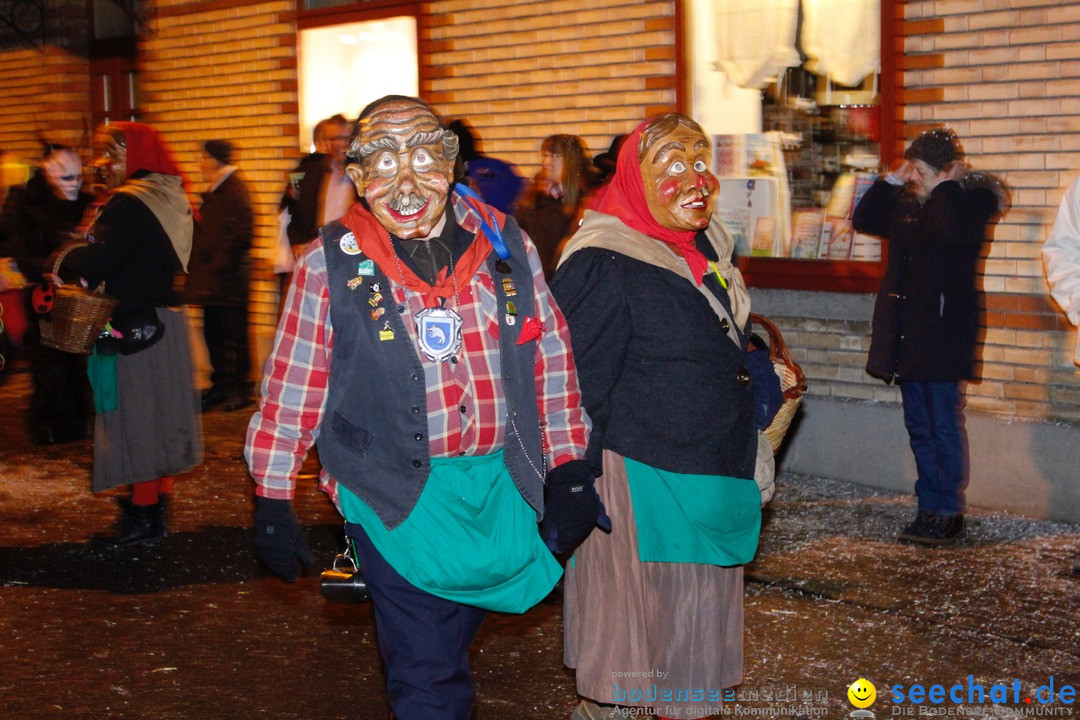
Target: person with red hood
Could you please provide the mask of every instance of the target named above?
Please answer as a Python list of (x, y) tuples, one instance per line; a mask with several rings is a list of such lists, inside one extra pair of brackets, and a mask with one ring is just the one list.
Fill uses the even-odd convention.
[(173, 489), (172, 476), (202, 463), (202, 444), (193, 366), (185, 321), (173, 291), (175, 273), (186, 270), (192, 243), (193, 213), (181, 171), (160, 133), (153, 126), (134, 122), (116, 122), (100, 128), (95, 136), (95, 170), (103, 195), (82, 229), (89, 244), (66, 255), (60, 273), (65, 279), (76, 275), (92, 289), (104, 281), (106, 293), (119, 300), (108, 326), (116, 333), (101, 341), (87, 362), (96, 409), (92, 490), (96, 493), (131, 484), (131, 498), (122, 500), (117, 533), (94, 539), (116, 547), (155, 540), (167, 533), (166, 508)]
[(564, 580), (564, 663), (576, 671), (577, 692), (585, 698), (573, 712), (572, 720), (599, 720), (640, 712), (661, 717), (702, 717), (718, 704), (724, 690), (742, 682), (742, 567), (756, 552), (763, 500), (768, 500), (772, 477), (772, 450), (754, 425), (754, 383), (747, 362), (749, 297), (738, 270), (730, 262), (733, 243), (712, 215), (719, 184), (709, 170), (710, 144), (699, 125), (685, 115), (667, 114), (639, 125), (620, 148), (615, 174), (566, 247), (550, 289), (567, 320), (585, 409), (594, 423), (585, 458), (603, 471), (594, 484), (611, 518), (612, 533), (591, 533), (577, 550)]

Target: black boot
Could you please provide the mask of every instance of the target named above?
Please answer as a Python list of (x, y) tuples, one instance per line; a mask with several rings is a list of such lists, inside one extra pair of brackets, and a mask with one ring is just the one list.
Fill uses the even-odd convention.
[(227, 401), (228, 394), (225, 388), (220, 386), (213, 386), (201, 392), (201, 410), (206, 411)]
[(150, 541), (165, 536), (165, 530), (163, 522), (163, 510), (160, 502), (153, 505), (135, 505), (128, 501), (119, 503), (121, 507), (121, 515), (118, 520), (119, 532), (111, 536), (94, 536), (93, 541), (112, 547), (122, 547)]
[(171, 494), (163, 493), (159, 493), (159, 497), (157, 505), (151, 507), (156, 508), (155, 517), (160, 532), (159, 537), (164, 537), (168, 535), (169, 517), (170, 516), (169, 509)]

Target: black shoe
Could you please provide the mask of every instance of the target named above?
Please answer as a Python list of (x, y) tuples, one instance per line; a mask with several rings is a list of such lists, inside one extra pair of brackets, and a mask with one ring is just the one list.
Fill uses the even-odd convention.
[(153, 505), (135, 505), (126, 500), (117, 501), (121, 508), (121, 514), (118, 522), (119, 530), (116, 534), (107, 536), (93, 536), (92, 541), (111, 547), (123, 547), (151, 541), (165, 536), (166, 532), (164, 517), (165, 509), (160, 502)]
[(964, 535), (965, 529), (963, 514), (955, 514), (949, 515), (928, 511), (919, 510), (917, 514), (915, 521), (897, 536), (899, 540), (926, 545), (937, 546), (949, 544), (959, 539)]
[(201, 407), (203, 411), (207, 410), (223, 403), (227, 400), (227, 394), (225, 390), (219, 387), (212, 387), (203, 391), (201, 395)]

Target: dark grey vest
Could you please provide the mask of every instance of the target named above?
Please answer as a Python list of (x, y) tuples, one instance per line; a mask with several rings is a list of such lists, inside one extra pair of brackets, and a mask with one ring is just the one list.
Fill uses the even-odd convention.
[[(394, 303), (388, 279), (372, 260), (361, 270), (366, 254), (350, 255), (342, 250), (340, 239), (350, 231), (338, 221), (320, 229), (326, 260), (334, 343), (325, 412), (317, 443), (320, 461), (330, 474), (370, 505), (389, 530), (403, 522), (418, 501), (430, 471), (425, 377), (416, 343), (404, 324), (415, 322), (405, 306)], [(503, 235), (511, 254), (509, 275), (496, 270), (497, 255), (492, 251), (486, 263), (494, 282), (499, 316), (502, 381), (508, 412), (504, 442), (505, 463), (524, 499), (542, 516), (543, 500), (542, 442), (534, 376), (535, 341), (516, 345), (523, 318), (534, 315), (534, 286), (521, 233), (513, 218), (507, 215)], [(385, 313), (373, 320), (370, 284), (375, 282), (381, 283)], [(519, 315), (514, 325), (506, 324), (506, 301), (514, 302)], [(503, 279), (511, 279), (517, 294), (509, 298)], [(394, 339), (380, 339), (380, 333), (388, 323)]]

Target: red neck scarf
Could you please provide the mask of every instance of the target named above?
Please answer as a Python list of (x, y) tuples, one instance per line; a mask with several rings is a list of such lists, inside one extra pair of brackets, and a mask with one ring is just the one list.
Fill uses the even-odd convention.
[[(454, 265), (454, 274), (450, 275), (448, 267), (440, 269), (434, 285), (421, 278), (397, 258), (388, 232), (361, 202), (356, 202), (341, 221), (353, 234), (362, 253), (373, 260), (387, 278), (401, 280), (405, 288), (423, 295), (425, 307), (438, 307), (441, 299), (447, 299), (454, 296), (457, 289), (456, 283), (467, 284), (492, 251), (492, 246), (482, 228), (478, 228), (475, 240)], [(495, 215), (495, 219), (502, 227), (505, 216), (492, 208), (488, 208)], [(447, 213), (453, 212), (452, 203), (448, 201)]]
[(632, 132), (623, 144), (619, 152), (615, 173), (610, 183), (602, 189), (596, 205), (597, 211), (617, 217), (626, 225), (668, 245), (686, 261), (698, 285), (708, 268), (708, 260), (695, 246), (696, 231), (675, 231), (660, 225), (653, 216), (648, 207), (638, 154), (638, 145), (643, 131), (650, 121), (644, 121)]

